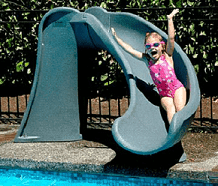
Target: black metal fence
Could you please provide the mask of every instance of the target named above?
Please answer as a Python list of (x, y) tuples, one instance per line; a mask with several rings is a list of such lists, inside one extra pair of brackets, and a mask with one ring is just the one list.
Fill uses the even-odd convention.
[[(0, 75), (0, 122), (4, 123), (9, 122), (16, 123), (20, 123), (27, 105), (30, 89), (33, 79), (36, 58), (37, 44), (37, 33), (39, 22), (46, 11), (0, 11), (0, 40), (1, 44), (0, 49), (1, 62), (0, 62), (2, 70), (0, 70), (4, 75)], [(218, 18), (217, 7), (204, 7), (190, 8), (181, 8), (182, 15), (182, 19), (176, 18), (174, 22), (177, 34), (176, 40), (190, 58), (197, 73), (200, 84), (202, 95), (201, 104), (196, 114), (192, 127), (204, 127), (218, 130), (218, 92), (214, 84), (218, 78), (218, 44), (217, 40)], [(128, 108), (129, 102), (128, 88), (122, 70), (119, 65), (110, 54), (105, 51), (98, 51), (92, 61), (91, 69), (86, 78), (89, 92), (87, 108), (87, 122), (94, 124), (108, 123), (110, 125), (118, 117), (123, 115)], [(145, 18), (163, 30), (167, 31), (166, 18), (156, 16), (161, 14), (165, 15), (172, 9), (160, 8), (147, 8), (145, 9), (123, 9), (118, 11), (131, 12)], [(27, 15), (28, 19), (18, 20), (19, 15)], [(8, 68), (9, 70), (3, 69)]]

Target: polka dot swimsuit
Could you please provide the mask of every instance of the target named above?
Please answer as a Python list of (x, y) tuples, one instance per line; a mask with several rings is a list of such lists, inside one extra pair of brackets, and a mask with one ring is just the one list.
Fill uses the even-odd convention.
[(165, 97), (169, 97), (174, 98), (174, 97), (176, 90), (180, 88), (180, 87), (184, 87), (182, 83), (177, 79), (174, 69), (170, 66), (166, 60), (164, 55), (160, 56), (161, 62), (157, 64), (153, 64), (150, 60), (148, 68), (149, 66), (151, 76), (159, 92), (160, 96)]

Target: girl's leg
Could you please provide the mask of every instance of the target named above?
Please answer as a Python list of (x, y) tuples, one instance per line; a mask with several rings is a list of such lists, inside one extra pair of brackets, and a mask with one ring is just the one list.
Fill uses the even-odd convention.
[(173, 117), (176, 112), (176, 108), (175, 107), (173, 98), (169, 97), (162, 97), (161, 99), (161, 103), (162, 107), (166, 110), (167, 114), (167, 117), (170, 124)]
[(186, 104), (186, 98), (187, 100), (186, 95), (187, 97), (186, 93), (186, 89), (184, 87), (180, 87), (180, 88), (176, 90), (174, 97), (174, 102), (176, 110), (176, 112), (177, 112), (183, 109), (183, 108)]

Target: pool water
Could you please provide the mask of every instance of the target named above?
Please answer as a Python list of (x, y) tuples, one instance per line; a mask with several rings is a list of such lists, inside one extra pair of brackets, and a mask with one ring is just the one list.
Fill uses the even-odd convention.
[(0, 186), (181, 186), (179, 185), (188, 186), (211, 186), (214, 184), (191, 182), (179, 181), (161, 178), (136, 177), (108, 175), (82, 173), (62, 172), (37, 171), (15, 169), (0, 169)]

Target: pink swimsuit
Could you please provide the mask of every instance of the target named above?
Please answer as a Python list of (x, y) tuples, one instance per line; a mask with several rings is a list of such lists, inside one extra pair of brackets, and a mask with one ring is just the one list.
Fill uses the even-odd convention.
[(166, 60), (164, 55), (163, 54), (160, 58), (162, 62), (161, 62), (158, 64), (153, 64), (150, 60), (148, 68), (149, 66), (151, 76), (159, 92), (160, 96), (165, 97), (170, 97), (174, 98), (174, 97), (176, 90), (180, 88), (180, 87), (184, 87), (182, 83), (177, 79), (174, 69), (170, 66)]

